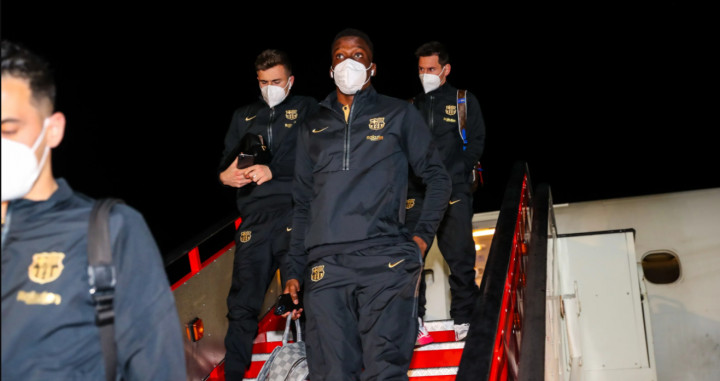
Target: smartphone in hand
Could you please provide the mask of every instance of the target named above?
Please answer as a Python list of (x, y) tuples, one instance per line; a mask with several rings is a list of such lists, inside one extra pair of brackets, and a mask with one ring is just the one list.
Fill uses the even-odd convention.
[(252, 166), (254, 163), (254, 155), (241, 153), (238, 155), (237, 168), (238, 169), (243, 169)]
[(302, 303), (299, 299), (299, 304), (295, 305), (292, 300), (291, 296), (288, 292), (288, 294), (281, 294), (278, 298), (273, 311), (275, 315), (280, 316), (295, 309), (296, 310), (302, 308)]

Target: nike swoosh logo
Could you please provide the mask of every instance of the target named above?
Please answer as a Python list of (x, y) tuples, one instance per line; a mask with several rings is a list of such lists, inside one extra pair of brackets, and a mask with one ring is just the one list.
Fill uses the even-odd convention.
[(462, 200), (457, 199), (459, 200), (449, 201), (449, 204), (452, 205), (461, 201)]
[(257, 116), (255, 115), (251, 117), (245, 117), (245, 121), (249, 121), (255, 118)]
[(403, 259), (399, 261), (393, 264), (394, 263), (388, 263), (388, 267), (391, 268), (393, 268), (403, 262), (404, 262), (405, 259)]
[(329, 129), (329, 126), (318, 130), (317, 129), (313, 129), (312, 132), (313, 133), (318, 133), (323, 131), (327, 129), (328, 127)]
[(292, 231), (292, 227), (286, 227), (286, 231), (288, 231), (288, 232)]

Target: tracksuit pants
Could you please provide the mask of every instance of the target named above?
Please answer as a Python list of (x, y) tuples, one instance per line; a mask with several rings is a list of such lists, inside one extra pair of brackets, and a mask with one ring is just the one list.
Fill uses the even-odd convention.
[(235, 235), (236, 249), (233, 263), (231, 287), (227, 299), (228, 312), (227, 316), (229, 325), (225, 339), (226, 355), (224, 364), (227, 381), (242, 380), (245, 372), (251, 363), (253, 342), (257, 334), (258, 320), (262, 304), (268, 287), (278, 269), (282, 269), (282, 262), (288, 250), (291, 231), (292, 208), (285, 208), (244, 216), (242, 222)]
[[(479, 292), (475, 279), (475, 272), (474, 268), (476, 257), (475, 245), (472, 235), (473, 200), (471, 191), (462, 187), (454, 187), (446, 212), (436, 234), (438, 242), (438, 247), (450, 270), (449, 282), (451, 294), (451, 300), (450, 315), (455, 324), (470, 323), (475, 302)], [(406, 226), (411, 234), (420, 215), (423, 202), (422, 195), (417, 196), (407, 196), (414, 199), (414, 205), (406, 211)], [(421, 277), (420, 284), (418, 312), (420, 317), (424, 317), (426, 300), (425, 295), (426, 286), (424, 277)], [(432, 245), (432, 241), (428, 245), (428, 250)]]
[(407, 375), (417, 333), (417, 292), (422, 263), (420, 250), (415, 243), (410, 241), (397, 244), (376, 246), (348, 253), (325, 256), (309, 264), (304, 279), (304, 302), (306, 318), (306, 342), (311, 381), (371, 380), (409, 380)]

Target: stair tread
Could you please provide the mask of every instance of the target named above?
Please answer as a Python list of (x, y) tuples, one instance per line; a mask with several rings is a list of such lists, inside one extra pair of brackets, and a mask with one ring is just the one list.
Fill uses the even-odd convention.
[(448, 320), (425, 321), (424, 320), (424, 324), (427, 330), (431, 332), (434, 331), (454, 331), (454, 321), (450, 319)]
[(434, 376), (441, 375), (456, 375), (458, 370), (458, 366), (453, 366), (449, 367), (437, 367), (433, 368), (411, 369), (408, 372), (408, 376), (411, 377)]

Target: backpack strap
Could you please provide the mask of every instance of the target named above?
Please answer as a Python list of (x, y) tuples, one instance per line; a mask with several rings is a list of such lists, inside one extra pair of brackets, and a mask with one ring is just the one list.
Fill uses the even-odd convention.
[(116, 373), (116, 345), (114, 335), (114, 311), (113, 306), (115, 285), (117, 281), (115, 267), (112, 262), (112, 257), (110, 240), (109, 219), (110, 210), (116, 203), (123, 203), (121, 199), (107, 198), (98, 200), (94, 204), (90, 214), (88, 233), (88, 269), (90, 292), (96, 308), (96, 323), (99, 327), (107, 380), (114, 381)]
[(459, 89), (457, 92), (457, 104), (458, 120), (459, 132), (461, 137), (463, 141), (463, 150), (467, 144), (466, 127), (467, 116), (466, 97), (466, 89)]
[[(458, 120), (459, 130), (463, 143), (463, 150), (465, 150), (467, 145), (466, 125), (467, 121), (466, 91), (467, 89), (459, 89), (457, 92), (457, 104)], [(472, 188), (473, 192), (477, 189), (479, 183), (485, 185), (482, 176), (482, 167), (480, 161), (478, 161), (475, 166), (472, 172), (473, 178), (473, 184)]]

